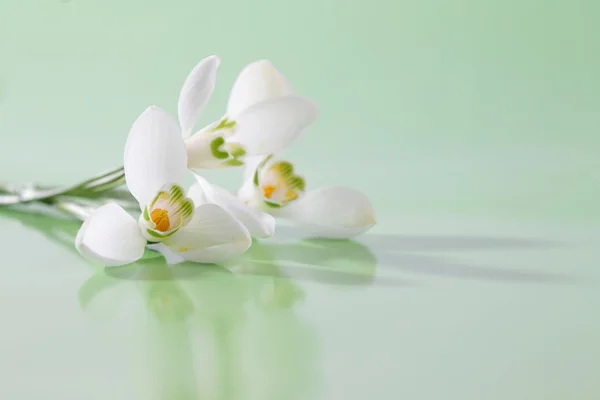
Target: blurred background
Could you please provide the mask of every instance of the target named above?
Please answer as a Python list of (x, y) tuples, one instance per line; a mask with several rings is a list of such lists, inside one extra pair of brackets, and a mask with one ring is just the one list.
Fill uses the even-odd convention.
[[(306, 178), (309, 188), (335, 184), (352, 186), (367, 193), (376, 210), (378, 226), (355, 242), (300, 241), (284, 227), (273, 241), (257, 244), (244, 260), (226, 268), (183, 265), (172, 269), (155, 259), (109, 272), (89, 266), (71, 246), (79, 223), (1, 211), (0, 305), (1, 398), (146, 399), (392, 399), (531, 400), (596, 399), (600, 396), (599, 293), (600, 187), (600, 3), (596, 0), (345, 0), (1, 0), (0, 9), (0, 181), (69, 184), (122, 163), (124, 142), (135, 118), (152, 103), (176, 115), (178, 93), (189, 71), (204, 57), (215, 53), (222, 58), (217, 87), (201, 121), (205, 125), (223, 115), (234, 78), (248, 62), (267, 58), (287, 76), (296, 91), (320, 105), (319, 121), (285, 154)], [(241, 183), (241, 170), (207, 171), (206, 176), (233, 190)]]
[[(597, 22), (600, 17), (600, 3), (592, 0), (559, 1), (525, 0), (342, 1), (336, 0), (279, 1), (131, 0), (34, 0), (4, 2), (0, 7), (0, 134), (5, 144), (0, 149), (0, 167), (2, 180), (56, 182), (74, 181), (122, 162), (122, 146), (133, 120), (150, 104), (158, 105), (175, 114), (179, 91), (189, 71), (201, 58), (215, 53), (222, 57), (217, 89), (201, 120), (207, 124), (223, 114), (234, 78), (247, 62), (268, 57), (290, 80), (296, 91), (315, 100), (322, 110), (318, 122), (286, 155), (299, 163), (312, 187), (333, 183), (350, 184), (368, 192), (378, 207), (406, 215), (459, 213), (575, 222), (599, 221), (598, 205), (600, 177), (599, 167), (600, 47)], [(220, 177), (227, 186), (238, 185), (236, 172)]]

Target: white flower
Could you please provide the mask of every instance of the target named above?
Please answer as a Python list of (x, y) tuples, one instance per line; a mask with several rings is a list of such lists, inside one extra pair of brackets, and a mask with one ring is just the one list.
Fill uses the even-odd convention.
[(376, 224), (375, 216), (372, 205), (364, 194), (351, 188), (343, 187), (329, 187), (307, 191), (304, 178), (295, 174), (294, 166), (289, 162), (270, 156), (261, 161), (258, 166), (254, 168), (250, 179), (246, 180), (238, 195), (245, 203), (254, 208), (288, 220), (295, 224), (303, 230), (314, 236), (332, 238), (348, 238), (356, 236), (368, 230)]
[(108, 266), (117, 266), (133, 262), (142, 257), (147, 243), (162, 243), (175, 253), (187, 260), (206, 263), (220, 262), (244, 253), (251, 246), (251, 238), (247, 229), (226, 210), (216, 204), (203, 204), (195, 207), (193, 201), (186, 197), (181, 185), (187, 169), (186, 147), (178, 126), (169, 114), (157, 107), (150, 107), (141, 114), (131, 128), (125, 148), (124, 163), (125, 176), (128, 189), (139, 202), (142, 213), (138, 222), (117, 204), (108, 204), (97, 209), (82, 225), (76, 239), (76, 249), (88, 260)]
[[(275, 97), (265, 95), (271, 89), (262, 87), (260, 82), (249, 82), (245, 79), (238, 79), (232, 90), (226, 114), (219, 120), (191, 135), (200, 117), (202, 110), (207, 103), (215, 86), (216, 74), (220, 61), (218, 57), (212, 56), (201, 61), (188, 76), (181, 91), (178, 103), (178, 112), (182, 133), (186, 139), (189, 168), (218, 168), (243, 165), (245, 157), (265, 155), (281, 151), (286, 148), (301, 135), (304, 130), (316, 120), (318, 111), (314, 103), (307, 99), (292, 94)], [(246, 95), (253, 99), (252, 103), (245, 102)]]
[[(374, 226), (376, 222), (372, 206), (365, 195), (353, 189), (344, 187), (329, 187), (306, 192), (305, 179), (296, 175), (292, 164), (272, 156), (247, 159), (243, 186), (238, 193), (239, 197), (252, 207), (289, 220), (313, 235), (332, 238), (348, 238), (362, 233)], [(242, 71), (237, 79), (230, 96), (229, 108), (233, 110), (251, 109), (255, 104), (289, 97), (293, 95), (291, 86), (280, 72), (268, 60), (261, 60), (250, 64)]]

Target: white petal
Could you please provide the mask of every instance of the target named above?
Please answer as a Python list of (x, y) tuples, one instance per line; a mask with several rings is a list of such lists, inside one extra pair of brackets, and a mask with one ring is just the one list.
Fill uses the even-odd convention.
[(248, 231), (238, 220), (220, 206), (213, 204), (205, 204), (196, 208), (194, 217), (190, 223), (164, 242), (171, 250), (187, 260), (202, 263), (218, 263), (242, 254), (252, 245), (252, 240)]
[(240, 72), (234, 84), (229, 97), (227, 114), (233, 118), (246, 109), (263, 101), (293, 94), (293, 91), (289, 83), (283, 75), (267, 60), (260, 60), (249, 64)]
[(181, 90), (178, 105), (178, 114), (182, 130), (183, 136), (188, 137), (191, 133), (194, 127), (198, 122), (202, 111), (208, 102), (215, 88), (217, 71), (220, 64), (220, 59), (216, 56), (211, 56), (202, 60), (191, 72), (187, 78)]
[(136, 220), (122, 208), (114, 203), (111, 203), (100, 207), (89, 217), (85, 220), (76, 237), (75, 246), (82, 256), (92, 262), (108, 266), (118, 266), (134, 262), (141, 258), (144, 252), (146, 241), (142, 235)]
[(256, 169), (267, 156), (255, 156), (253, 157), (246, 157), (244, 161), (244, 169), (243, 178), (244, 182), (253, 180)]
[(217, 204), (233, 215), (237, 219), (247, 228), (252, 237), (261, 238), (265, 238), (273, 236), (275, 229), (275, 220), (272, 216), (250, 207), (237, 197), (225, 189), (217, 185), (211, 183), (199, 175), (194, 174), (197, 183), (193, 185), (188, 193), (188, 197), (192, 199), (196, 205), (207, 203)]
[(353, 189), (344, 187), (328, 187), (307, 192), (303, 197), (281, 210), (282, 216), (289, 219), (302, 229), (315, 236), (333, 238), (348, 238), (361, 234), (376, 224), (373, 207), (365, 195)]
[(185, 140), (188, 159), (188, 168), (207, 169), (224, 168), (223, 160), (216, 158), (213, 154), (211, 148), (211, 142), (219, 135), (211, 132), (211, 129), (218, 124), (214, 123), (197, 132)]
[(179, 128), (171, 116), (159, 107), (153, 106), (145, 110), (134, 123), (129, 134), (125, 148), (124, 166), (127, 185), (131, 193), (138, 201), (142, 208), (155, 196), (160, 188), (166, 184), (181, 184), (187, 170), (187, 156), (185, 143), (179, 132)]
[(265, 101), (248, 108), (235, 118), (236, 124), (236, 132), (231, 141), (242, 143), (249, 156), (276, 153), (288, 147), (300, 136), (302, 132), (314, 122), (318, 115), (318, 108), (312, 101), (298, 96), (289, 96)]
[(185, 261), (185, 259), (178, 254), (175, 253), (168, 247), (162, 243), (154, 243), (147, 246), (149, 249), (153, 250), (162, 254), (165, 260), (168, 265), (175, 265)]

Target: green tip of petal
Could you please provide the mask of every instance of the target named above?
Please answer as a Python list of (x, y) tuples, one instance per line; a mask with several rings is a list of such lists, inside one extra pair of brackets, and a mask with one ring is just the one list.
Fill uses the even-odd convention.
[(211, 149), (211, 151), (214, 157), (221, 160), (229, 158), (229, 153), (220, 150), (220, 148), (225, 142), (224, 138), (219, 136), (212, 141), (210, 145)]

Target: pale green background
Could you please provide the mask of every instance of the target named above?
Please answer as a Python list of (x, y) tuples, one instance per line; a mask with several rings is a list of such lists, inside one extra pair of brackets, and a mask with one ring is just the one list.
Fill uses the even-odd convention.
[[(282, 229), (274, 240), (256, 246), (246, 258), (225, 268), (184, 265), (168, 270), (159, 258), (110, 272), (95, 269), (74, 253), (71, 243), (78, 224), (3, 212), (0, 218), (3, 257), (0, 269), (0, 399), (367, 399), (597, 399), (600, 395), (599, 249), (600, 151), (600, 3), (596, 1), (338, 0), (279, 1), (109, 0), (0, 0), (0, 181), (68, 184), (121, 163), (122, 149), (130, 125), (144, 108), (154, 103), (174, 113), (179, 90), (188, 72), (203, 57), (217, 53), (222, 59), (217, 89), (202, 119), (207, 123), (223, 114), (233, 79), (246, 63), (266, 57), (284, 72), (298, 92), (317, 101), (321, 111), (317, 124), (285, 155), (295, 161), (311, 187), (342, 183), (367, 192), (375, 207), (379, 225), (356, 243), (296, 242), (290, 230)], [(233, 190), (239, 182), (239, 170), (206, 174)]]

